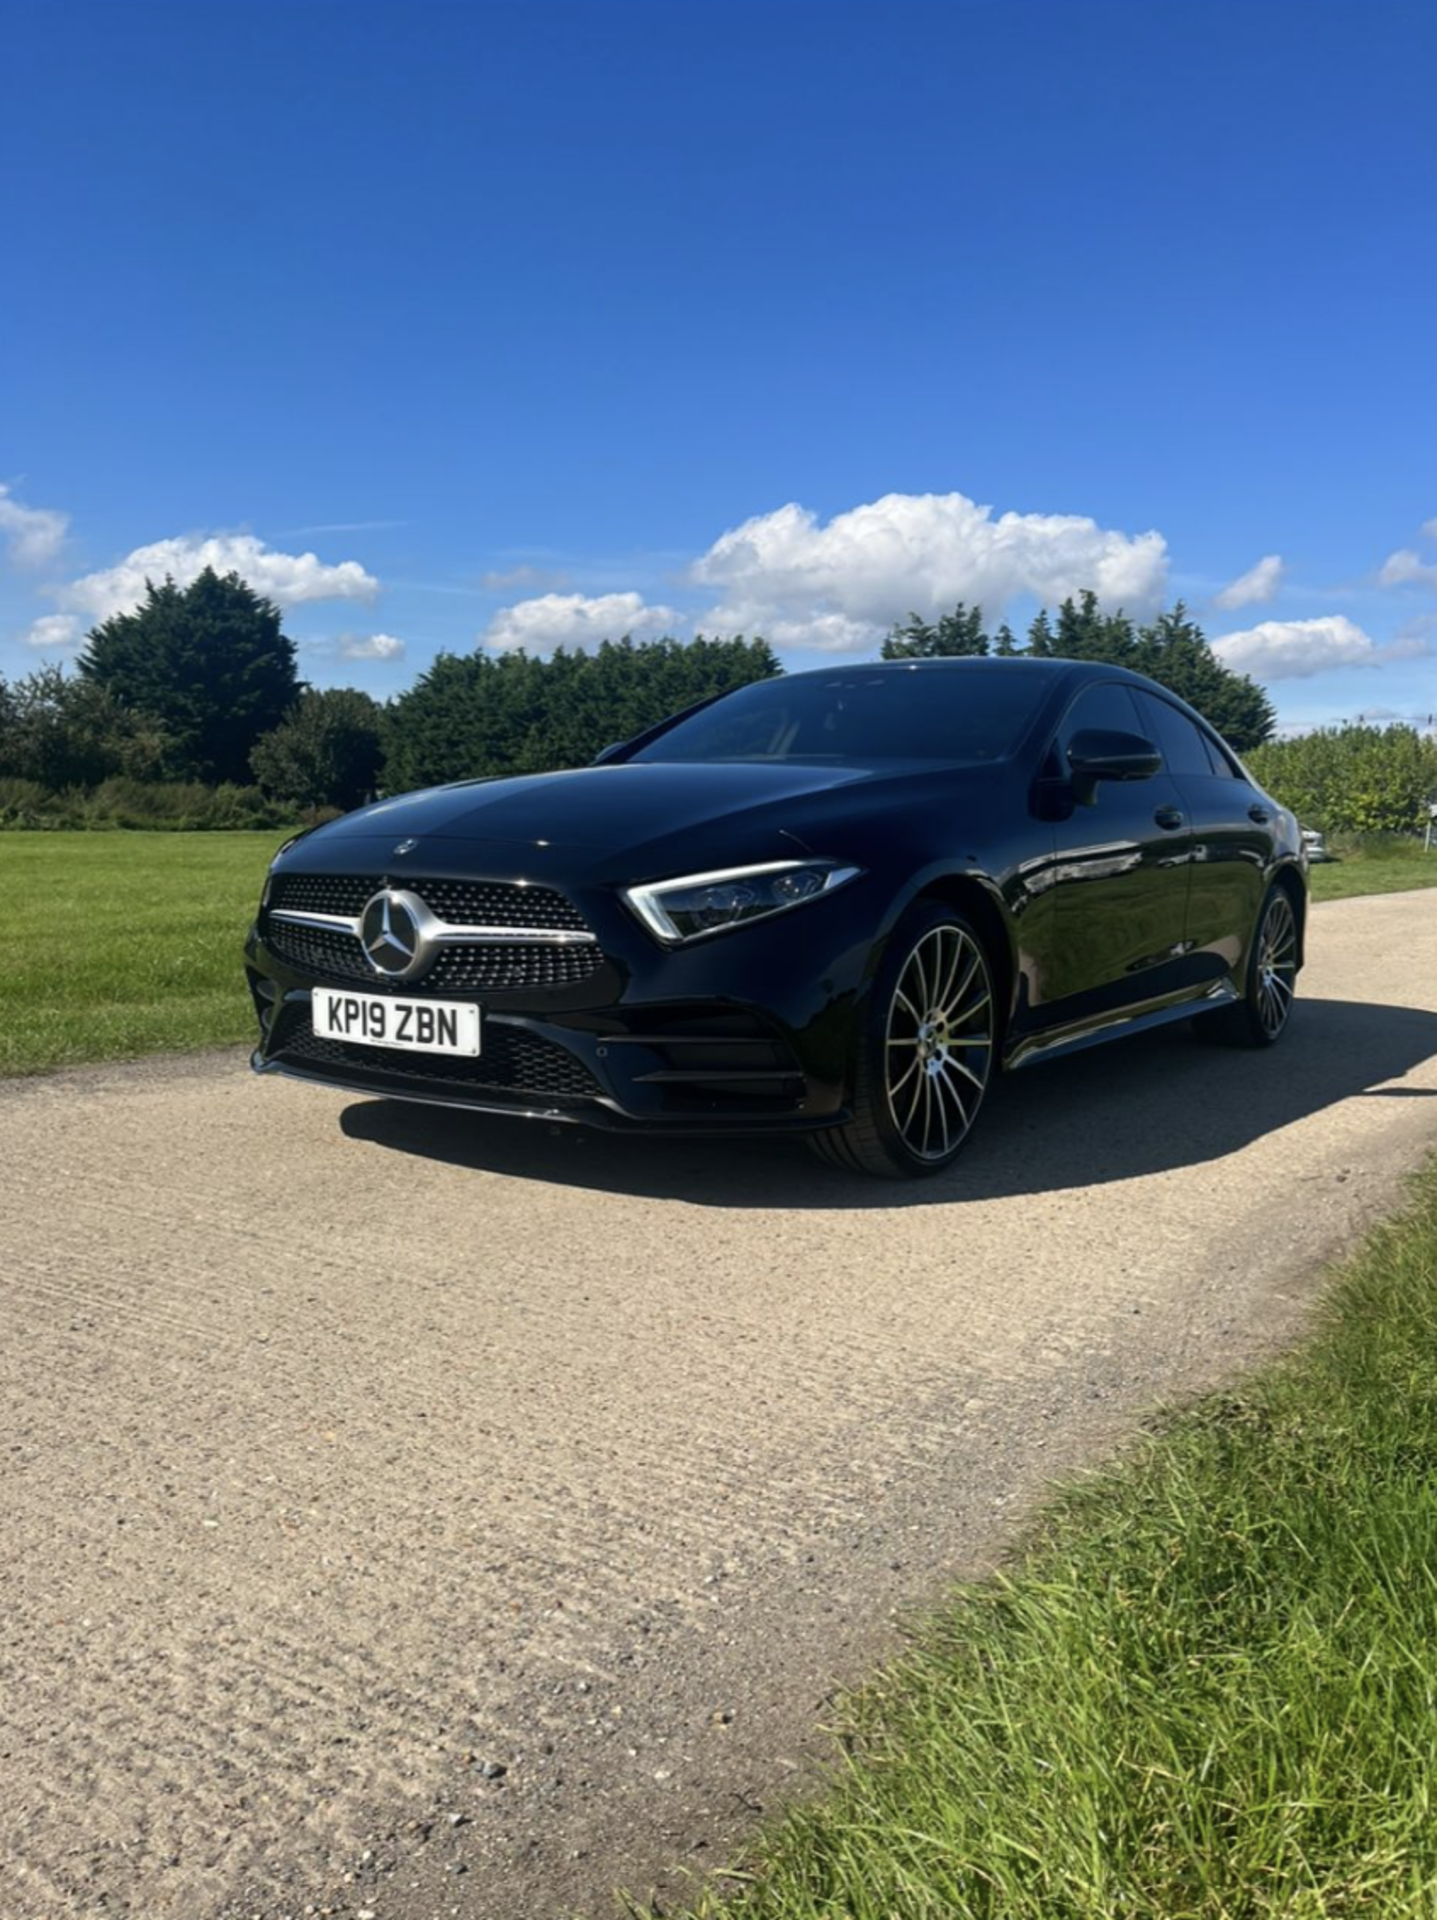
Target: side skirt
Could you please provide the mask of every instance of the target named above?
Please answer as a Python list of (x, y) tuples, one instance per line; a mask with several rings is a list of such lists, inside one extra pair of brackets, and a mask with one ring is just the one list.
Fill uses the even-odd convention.
[(1154, 1007), (1125, 1011), (1079, 1029), (1061, 1029), (1021, 1041), (1003, 1063), (1008, 1071), (1059, 1058), (1117, 1039), (1158, 1028), (1228, 1005), (1242, 998), (1230, 981), (1223, 981), (1198, 999), (1188, 997)]

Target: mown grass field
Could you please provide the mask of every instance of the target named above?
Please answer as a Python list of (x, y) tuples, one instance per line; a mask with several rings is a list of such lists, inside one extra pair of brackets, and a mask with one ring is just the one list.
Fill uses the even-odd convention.
[[(0, 972), (0, 1074), (28, 1073), (71, 1064), (239, 1042), (251, 1038), (252, 1018), (240, 971), (240, 948), (270, 857), (288, 832), (62, 832), (0, 833), (0, 877), (6, 896), (7, 964)], [(1354, 849), (1312, 871), (1313, 898), (1326, 899), (1437, 884), (1437, 852), (1426, 856), (1416, 842)]]
[(1333, 848), (1336, 859), (1313, 866), (1310, 874), (1313, 899), (1324, 900), (1412, 889), (1437, 885), (1437, 848), (1425, 852), (1420, 840), (1398, 840), (1387, 835), (1366, 845), (1358, 843), (1345, 847), (1339, 842)]
[(250, 1040), (254, 1021), (243, 979), (241, 949), (271, 856), (286, 833), (56, 833), (0, 833), (0, 876), (5, 902), (5, 965), (0, 970), (0, 1074), (28, 1073), (58, 1066)]
[(759, 1849), (745, 1890), (701, 1906), (705, 1920), (1349, 1920), (1418, 1920), (1437, 1911), (1437, 1167), (1421, 1178), (1412, 1215), (1380, 1232), (1341, 1279), (1318, 1339), (1288, 1363), (1186, 1413), (1130, 1463), (1063, 1499), (1012, 1576), (964, 1588), (920, 1634), (910, 1656), (848, 1705), (845, 1763), (827, 1800), (792, 1812)]

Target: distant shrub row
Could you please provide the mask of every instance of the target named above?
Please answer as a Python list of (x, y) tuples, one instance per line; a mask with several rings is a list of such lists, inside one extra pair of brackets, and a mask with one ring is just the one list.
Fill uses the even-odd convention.
[[(296, 822), (295, 807), (265, 795), (259, 787), (224, 784), (212, 787), (197, 783), (146, 782), (117, 775), (92, 788), (70, 788), (55, 793), (34, 780), (0, 777), (0, 830), (114, 830), (121, 829), (175, 831), (238, 830), (283, 828)], [(324, 819), (339, 817), (337, 808), (310, 809), (300, 824), (317, 824)]]
[(1409, 725), (1351, 725), (1321, 729), (1296, 738), (1270, 742), (1249, 751), (1245, 758), (1255, 778), (1307, 825), (1333, 834), (1416, 833), (1426, 824), (1429, 803), (1437, 799), (1437, 739)]

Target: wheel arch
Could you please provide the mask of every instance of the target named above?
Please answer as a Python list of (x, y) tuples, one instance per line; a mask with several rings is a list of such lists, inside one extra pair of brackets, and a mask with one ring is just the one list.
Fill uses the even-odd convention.
[(1293, 910), (1297, 929), (1297, 963), (1299, 968), (1305, 963), (1305, 942), (1307, 913), (1309, 901), (1307, 891), (1295, 866), (1286, 862), (1273, 874), (1272, 885), (1281, 889), (1288, 898)]
[(935, 876), (920, 888), (905, 905), (905, 909), (923, 901), (935, 901), (963, 915), (980, 935), (995, 975), (995, 1001), (1000, 1021), (998, 1060), (1001, 1056), (1009, 1022), (1018, 967), (1009, 930), (995, 889), (983, 879), (969, 872)]
[[(945, 1153), (925, 1167), (921, 1162), (922, 1150), (905, 1144), (904, 1123), (899, 1122), (879, 1077), (886, 1072), (886, 1018), (880, 1035), (876, 1028), (887, 998), (886, 980), (898, 987), (912, 936), (921, 940), (956, 917), (982, 945), (993, 991), (973, 1003), (976, 1010), (988, 1006), (987, 1031), (981, 1043), (989, 1048), (989, 1081), (1001, 1066), (1006, 1001), (1014, 971), (1009, 935), (994, 891), (979, 875), (938, 871), (923, 875), (894, 898), (879, 937), (871, 948), (859, 1018), (854, 1022), (846, 1078), (850, 1110), (835, 1127), (813, 1134), (812, 1145), (821, 1158), (844, 1169), (887, 1176), (936, 1172), (950, 1164), (975, 1120), (978, 1105), (957, 1104), (963, 1131), (949, 1149), (947, 1123), (940, 1118)], [(977, 1089), (979, 1106), (986, 1090), (987, 1079)]]

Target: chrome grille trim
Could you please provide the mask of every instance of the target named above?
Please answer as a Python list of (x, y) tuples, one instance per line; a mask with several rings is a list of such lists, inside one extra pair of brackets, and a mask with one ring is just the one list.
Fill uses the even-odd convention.
[(360, 923), (358, 919), (340, 915), (292, 910), (269, 909), (268, 919), (301, 925), (321, 927), (358, 937)]
[[(596, 936), (589, 931), (463, 925), (441, 921), (436, 916), (426, 931), (428, 939), (437, 944), (465, 942), (572, 945), (596, 945)], [(289, 909), (270, 909), (269, 919), (305, 926), (315, 926), (359, 937), (360, 918)]]

